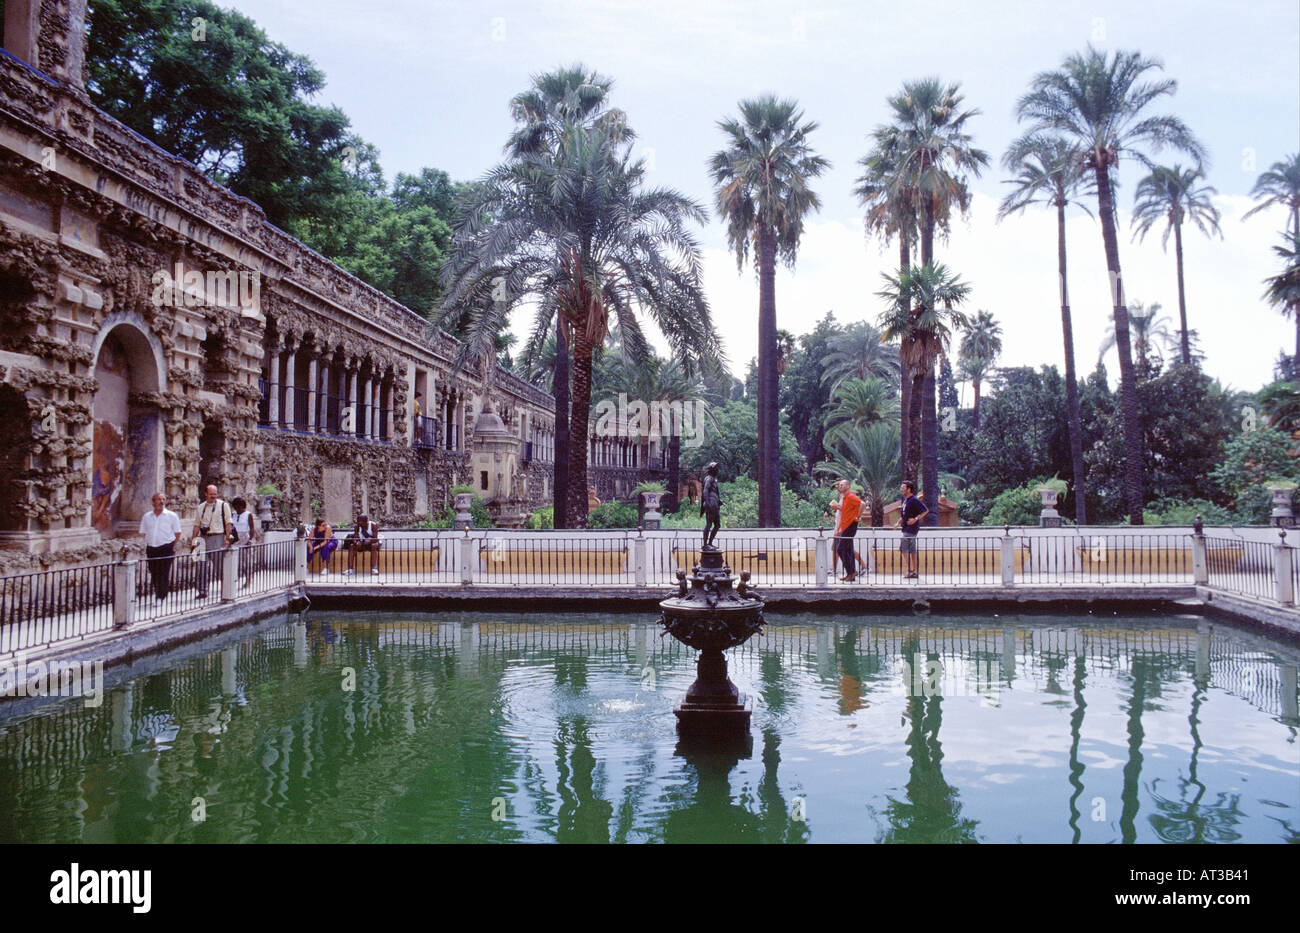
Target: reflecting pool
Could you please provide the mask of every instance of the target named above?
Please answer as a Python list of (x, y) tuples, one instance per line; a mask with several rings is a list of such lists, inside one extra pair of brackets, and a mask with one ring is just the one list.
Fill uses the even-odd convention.
[(694, 678), (694, 652), (666, 638), (642, 616), (324, 613), (270, 620), (112, 670), (99, 706), (76, 699), (0, 703), (0, 842), (762, 841), (767, 842), (1300, 842), (1300, 754), (1296, 647), (1193, 617), (771, 617), (765, 633), (728, 654), (731, 678), (755, 703), (750, 746), (711, 751), (678, 747), (673, 710)]

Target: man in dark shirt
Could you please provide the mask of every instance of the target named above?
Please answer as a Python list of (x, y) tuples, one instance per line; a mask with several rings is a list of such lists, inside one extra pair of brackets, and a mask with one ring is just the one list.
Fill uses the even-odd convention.
[(899, 551), (905, 556), (908, 568), (905, 578), (918, 578), (917, 536), (919, 533), (921, 520), (930, 511), (915, 494), (915, 485), (910, 481), (904, 480), (899, 488), (902, 501), (899, 522), (893, 527), (902, 529), (903, 535)]

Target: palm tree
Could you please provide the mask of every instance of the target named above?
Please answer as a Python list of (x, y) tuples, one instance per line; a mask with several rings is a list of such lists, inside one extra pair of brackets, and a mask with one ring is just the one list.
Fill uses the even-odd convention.
[(904, 366), (929, 384), (930, 392), (925, 392), (914, 383), (913, 392), (919, 392), (925, 401), (921, 426), (923, 453), (923, 500), (934, 517), (932, 524), (938, 521), (938, 428), (933, 388), (935, 363), (941, 353), (946, 352), (954, 331), (967, 326), (967, 317), (954, 306), (964, 303), (971, 288), (943, 264), (926, 263), (894, 277), (883, 273), (887, 288), (876, 294), (887, 301), (887, 310), (881, 314), (880, 325), (888, 339), (899, 339), (905, 350)]
[(883, 379), (896, 386), (900, 380), (897, 348), (885, 341), (879, 329), (864, 320), (850, 324), (827, 340), (828, 351), (821, 380), (822, 385), (830, 383), (832, 393), (836, 392), (842, 382), (850, 378), (863, 379), (872, 376)]
[(1205, 175), (1200, 167), (1184, 169), (1176, 164), (1171, 167), (1157, 166), (1137, 185), (1132, 223), (1139, 240), (1143, 239), (1152, 226), (1160, 220), (1167, 221), (1161, 247), (1166, 249), (1170, 231), (1174, 234), (1179, 305), (1181, 362), (1186, 366), (1192, 363), (1185, 300), (1183, 251), (1181, 233), (1182, 224), (1188, 220), (1207, 236), (1217, 233), (1222, 239), (1222, 232), (1219, 226), (1220, 213), (1210, 199), (1218, 191), (1207, 185), (1196, 185)]
[[(1133, 337), (1132, 343), (1135, 360), (1146, 369), (1158, 369), (1163, 359), (1156, 346), (1157, 341), (1169, 345), (1174, 339), (1169, 327), (1170, 319), (1160, 313), (1163, 307), (1157, 301), (1149, 305), (1134, 300), (1128, 310), (1129, 321)], [(1107, 331), (1099, 350), (1099, 365), (1106, 352), (1118, 344), (1114, 326)]]
[[(908, 176), (904, 174), (899, 140), (890, 127), (880, 126), (871, 134), (874, 141), (871, 151), (859, 160), (864, 172), (857, 180), (854, 190), (866, 211), (864, 229), (869, 237), (874, 234), (887, 241), (892, 235), (898, 238), (900, 275), (910, 269), (911, 249), (917, 237), (917, 196)], [(912, 379), (903, 364), (903, 347), (898, 346), (898, 362), (901, 410), (903, 414), (900, 427), (900, 455), (904, 476), (915, 477), (915, 463), (919, 458), (919, 435), (912, 444), (910, 411)]]
[(778, 259), (793, 267), (806, 215), (820, 208), (820, 201), (808, 184), (830, 167), (828, 160), (812, 152), (807, 138), (818, 127), (814, 121), (805, 121), (795, 101), (766, 96), (740, 102), (740, 119), (726, 119), (717, 123), (727, 138), (728, 147), (712, 156), (709, 164), (716, 190), (717, 213), (727, 221), (728, 244), (736, 252), (739, 269), (753, 249), (759, 280), (758, 405), (759, 477), (759, 524), (767, 528), (781, 525), (776, 307), (774, 281)]
[(867, 428), (882, 421), (895, 420), (899, 417), (899, 405), (892, 386), (884, 380), (874, 376), (869, 376), (864, 379), (850, 378), (841, 382), (827, 408), (825, 423), (827, 427), (823, 439), (823, 445), (831, 444), (847, 431)]
[[(962, 110), (963, 96), (959, 93), (960, 83), (944, 85), (935, 77), (905, 83), (900, 93), (888, 98), (894, 121), (878, 129), (874, 136), (885, 163), (896, 167), (892, 179), (900, 198), (915, 204), (921, 264), (934, 263), (934, 237), (936, 230), (947, 231), (954, 206), (964, 215), (969, 210), (970, 198), (966, 177), (977, 177), (990, 160), (987, 153), (974, 147), (965, 125), (979, 110)], [(917, 437), (925, 448), (924, 410), (935, 406), (936, 383), (932, 369), (928, 372), (913, 372), (911, 391), (904, 417), (911, 420), (907, 430), (911, 451), (916, 451)], [(922, 467), (932, 489), (937, 482), (937, 436), (927, 449), (933, 450), (933, 462), (925, 455)], [(903, 347), (899, 358), (923, 358)], [(933, 515), (926, 521), (937, 521), (937, 498), (931, 508)], [(910, 454), (904, 457), (905, 470), (915, 465)], [(926, 493), (937, 497), (937, 490)]]
[(1169, 148), (1186, 152), (1200, 164), (1206, 164), (1204, 148), (1182, 121), (1171, 115), (1150, 115), (1144, 112), (1157, 98), (1174, 93), (1177, 85), (1172, 79), (1147, 80), (1148, 73), (1163, 68), (1157, 60), (1145, 58), (1137, 52), (1117, 52), (1111, 57), (1089, 46), (1085, 53), (1069, 55), (1059, 70), (1042, 72), (1033, 79), (1029, 91), (1016, 104), (1017, 119), (1032, 121), (1030, 132), (1058, 134), (1081, 148), (1084, 168), (1094, 173), (1106, 262), (1111, 282), (1116, 341), (1119, 350), (1125, 459), (1125, 488), (1130, 524), (1142, 524), (1142, 482), (1143, 440), (1119, 254), (1113, 169), (1125, 153), (1149, 168), (1153, 165), (1143, 150), (1147, 146), (1156, 151)]
[(959, 357), (963, 371), (971, 379), (974, 397), (973, 425), (976, 430), (979, 426), (980, 392), (981, 381), (1002, 351), (1001, 326), (994, 318), (991, 312), (980, 310), (970, 322), (960, 344)]
[[(579, 64), (532, 77), (532, 87), (511, 99), (510, 108), (516, 126), (503, 149), (511, 160), (554, 157), (571, 131), (581, 128), (602, 128), (616, 141), (632, 140), (636, 134), (627, 126), (625, 112), (606, 106), (613, 80)], [(568, 527), (565, 504), (568, 498), (571, 391), (569, 326), (562, 316), (551, 313), (555, 323), (550, 386), (556, 406), (553, 514), (556, 528)], [(533, 355), (544, 347), (534, 340), (529, 345), (522, 361), (525, 368), (534, 368)]]
[[(1300, 237), (1300, 151), (1272, 164), (1271, 168), (1259, 176), (1250, 193), (1259, 203), (1243, 216), (1243, 220), (1269, 207), (1276, 205), (1286, 207), (1289, 213), (1287, 235)], [(1300, 295), (1296, 295), (1287, 303), (1282, 304), (1284, 313), (1296, 319), (1296, 353), (1294, 358), (1300, 366)]]
[(615, 318), (624, 342), (637, 357), (649, 353), (638, 315), (647, 313), (681, 359), (696, 367), (701, 359), (721, 359), (722, 353), (700, 282), (700, 249), (686, 225), (706, 219), (703, 207), (671, 189), (644, 189), (645, 168), (642, 160), (632, 161), (620, 127), (572, 125), (560, 136), (559, 149), (552, 157), (526, 156), (492, 170), (465, 204), (443, 275), (446, 292), (443, 314), (462, 314), (470, 308), (468, 331), (458, 361), (481, 352), (496, 323), (522, 302), (536, 303), (538, 310), (529, 346), (541, 346), (556, 319), (573, 340), (571, 435), (584, 441), (570, 444), (566, 518), (569, 527), (585, 527), (587, 506), (587, 443), (593, 359)]
[(1067, 274), (1065, 210), (1072, 203), (1093, 216), (1079, 196), (1093, 193), (1096, 177), (1085, 173), (1080, 151), (1061, 137), (1039, 134), (1027, 134), (1011, 144), (1002, 161), (1004, 168), (1016, 175), (1005, 182), (1016, 187), (1004, 197), (999, 209), (998, 220), (1012, 213), (1021, 212), (1031, 204), (1043, 204), (1053, 207), (1057, 212), (1058, 264), (1067, 405), (1067, 418), (1072, 462), (1076, 517), (1077, 525), (1087, 525), (1082, 444), (1082, 432)]
[(836, 438), (828, 451), (831, 459), (815, 464), (814, 472), (841, 476), (865, 491), (873, 526), (883, 526), (885, 504), (894, 499), (901, 476), (899, 433), (900, 427), (896, 421), (883, 421), (864, 427), (853, 427)]
[[(1284, 314), (1295, 317), (1300, 329), (1300, 234), (1287, 233), (1283, 235), (1286, 241), (1285, 245), (1273, 247), (1275, 253), (1284, 265), (1281, 272), (1266, 279), (1267, 289), (1264, 297), (1271, 305), (1281, 308)], [(1300, 338), (1298, 338), (1296, 361), (1300, 361)]]

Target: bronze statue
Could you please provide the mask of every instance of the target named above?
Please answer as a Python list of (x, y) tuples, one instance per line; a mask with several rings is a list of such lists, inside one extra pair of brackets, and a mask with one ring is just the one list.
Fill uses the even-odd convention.
[(720, 510), (722, 503), (717, 476), (719, 465), (715, 462), (709, 462), (702, 486), (700, 514), (706, 517), (702, 550), (718, 550), (713, 541), (720, 527)]

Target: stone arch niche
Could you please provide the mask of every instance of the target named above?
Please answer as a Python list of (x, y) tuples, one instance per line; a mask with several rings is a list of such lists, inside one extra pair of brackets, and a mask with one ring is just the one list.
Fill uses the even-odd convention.
[[(207, 484), (216, 485), (223, 495), (228, 494), (223, 478), (227, 446), (224, 417), (221, 409), (205, 414), (199, 441), (199, 497), (202, 498)], [(202, 344), (203, 360), (203, 389), (199, 397), (217, 407), (224, 408), (225, 398), (221, 390), (224, 381), (231, 377), (226, 356), (228, 346), (224, 335), (216, 329), (208, 331)]]
[(17, 433), (0, 447), (0, 531), (24, 531), (27, 527), (26, 515), (22, 508), (26, 503), (25, 489), (17, 484), (27, 468), (29, 445), (23, 442), (30, 436), (29, 411), (25, 396), (12, 386), (0, 384), (0, 423), (10, 427)]
[(163, 458), (162, 418), (156, 404), (148, 400), (163, 387), (161, 350), (154, 346), (142, 324), (110, 319), (100, 333), (93, 372), (97, 385), (92, 408), (93, 432), (91, 495), (91, 524), (105, 539), (135, 532), (141, 515), (150, 507), (152, 494), (161, 489)]

